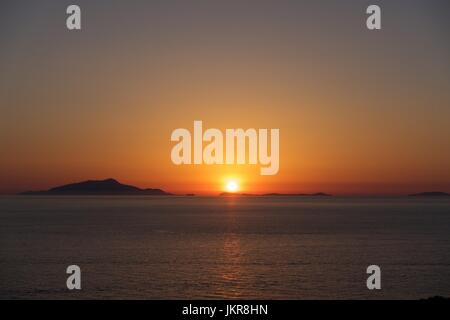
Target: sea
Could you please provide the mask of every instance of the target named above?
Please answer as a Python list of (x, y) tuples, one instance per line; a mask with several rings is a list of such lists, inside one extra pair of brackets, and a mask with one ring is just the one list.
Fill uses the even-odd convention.
[[(305, 299), (423, 299), (436, 296), (450, 297), (450, 200), (445, 198), (387, 197), (299, 197), (289, 196), (251, 197), (105, 196), (1, 196), (0, 201), (0, 299)], [(81, 290), (68, 290), (66, 283), (69, 276), (66, 272), (69, 265), (78, 265), (81, 271)], [(367, 286), (367, 268), (372, 265), (379, 266), (381, 289), (369, 290)]]

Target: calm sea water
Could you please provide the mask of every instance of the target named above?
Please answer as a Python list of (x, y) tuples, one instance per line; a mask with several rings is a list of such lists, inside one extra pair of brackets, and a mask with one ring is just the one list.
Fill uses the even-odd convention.
[[(439, 199), (387, 198), (314, 198), (280, 197), (203, 198), (193, 197), (37, 197), (15, 196), (0, 198), (0, 298), (57, 299), (90, 298), (110, 299), (129, 298), (160, 299), (244, 298), (281, 299), (339, 299), (424, 298), (437, 295), (450, 296), (450, 200)], [(82, 271), (82, 291), (71, 292), (66, 289), (66, 266), (78, 264)], [(369, 291), (366, 287), (366, 267), (373, 263), (382, 268), (382, 291)]]

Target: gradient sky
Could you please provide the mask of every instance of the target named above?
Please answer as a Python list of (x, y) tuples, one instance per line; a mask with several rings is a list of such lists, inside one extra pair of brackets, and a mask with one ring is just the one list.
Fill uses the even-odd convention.
[[(397, 194), (430, 190), (450, 191), (450, 4), (447, 0), (398, 1), (263, 1), (16, 1), (2, 0), (0, 14), (0, 194), (46, 188), (76, 181), (114, 177), (122, 182), (145, 187), (159, 187), (172, 192), (216, 193), (222, 190), (225, 180), (235, 176), (244, 192), (328, 192), (336, 194)], [(280, 128), (280, 173), (275, 176), (259, 176), (259, 166), (174, 166), (170, 159), (170, 133), (177, 127), (191, 128), (194, 120), (203, 120), (204, 126), (216, 128)], [(368, 31), (365, 26), (365, 9), (370, 3), (382, 6), (382, 31)], [(65, 8), (74, 2), (82, 8), (82, 31), (67, 31)]]

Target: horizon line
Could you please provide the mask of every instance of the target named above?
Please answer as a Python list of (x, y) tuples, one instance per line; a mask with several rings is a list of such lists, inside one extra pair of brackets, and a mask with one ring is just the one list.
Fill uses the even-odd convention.
[[(418, 190), (407, 192), (367, 192), (363, 190), (360, 192), (329, 192), (321, 190), (312, 192), (298, 191), (292, 191), (288, 192), (276, 191), (260, 192), (254, 193), (250, 191), (243, 190), (232, 192), (223, 189), (219, 189), (213, 192), (198, 192), (192, 191), (172, 192), (159, 187), (144, 188), (129, 184), (120, 182), (118, 179), (112, 178), (108, 178), (104, 179), (90, 179), (66, 183), (51, 187), (47, 189), (35, 190), (29, 189), (20, 191), (16, 190), (0, 191), (0, 195), (19, 195), (26, 192), (45, 192), (55, 188), (89, 182), (113, 182), (125, 186), (133, 187), (141, 190), (158, 189), (176, 196), (222, 196), (226, 195), (233, 196), (311, 196), (355, 197), (392, 197), (407, 196), (425, 193), (450, 193), (446, 190), (428, 189), (424, 188), (419, 191)], [(112, 193), (109, 195), (120, 195), (120, 193)]]

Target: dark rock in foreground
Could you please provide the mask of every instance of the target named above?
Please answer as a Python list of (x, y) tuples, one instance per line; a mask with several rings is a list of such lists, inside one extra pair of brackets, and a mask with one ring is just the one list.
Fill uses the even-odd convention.
[(20, 193), (23, 195), (172, 195), (160, 189), (142, 189), (134, 186), (122, 184), (114, 179), (107, 179), (105, 180), (90, 180), (82, 182), (64, 185), (50, 189), (46, 191), (31, 191)]

